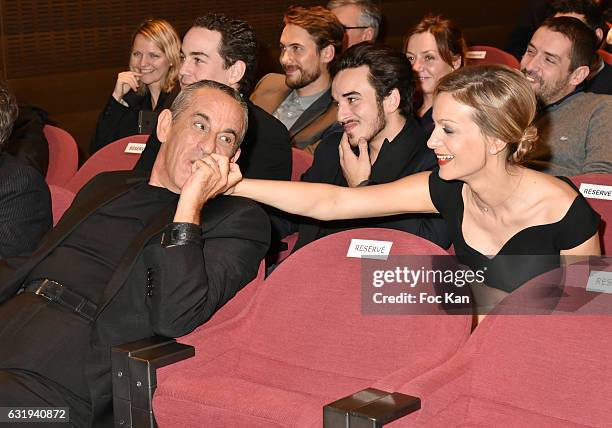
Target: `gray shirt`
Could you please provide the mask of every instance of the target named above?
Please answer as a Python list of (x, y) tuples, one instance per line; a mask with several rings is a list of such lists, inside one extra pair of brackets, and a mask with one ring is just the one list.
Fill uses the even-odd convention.
[(298, 95), (296, 90), (292, 90), (290, 93), (274, 112), (273, 116), (280, 120), (286, 127), (289, 131), (294, 124), (304, 111), (308, 109), (312, 103), (320, 97), (323, 92), (308, 96), (301, 97)]
[(555, 104), (548, 106), (535, 123), (538, 129), (539, 139), (536, 143), (534, 151), (530, 156), (529, 166), (553, 175), (574, 176), (589, 173), (612, 173), (612, 147), (611, 143), (612, 117), (612, 95), (605, 95), (581, 92), (577, 92)]

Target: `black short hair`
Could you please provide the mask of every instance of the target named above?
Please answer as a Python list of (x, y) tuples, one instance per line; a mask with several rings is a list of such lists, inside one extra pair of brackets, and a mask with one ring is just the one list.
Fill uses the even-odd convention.
[(583, 15), (585, 18), (586, 24), (594, 31), (598, 28), (605, 32), (606, 27), (603, 12), (597, 4), (592, 0), (553, 0), (551, 4), (553, 10), (553, 14), (560, 13), (564, 14), (569, 13), (573, 13)]
[(375, 45), (367, 42), (363, 42), (348, 48), (338, 63), (337, 73), (346, 69), (357, 68), (365, 65), (369, 68), (368, 79), (375, 91), (378, 100), (382, 101), (393, 89), (397, 88), (400, 95), (400, 101), (399, 110), (403, 117), (410, 118), (413, 114), (413, 98), (415, 91), (415, 81), (411, 64), (403, 53), (384, 46)]
[(225, 15), (213, 13), (210, 13), (203, 16), (196, 18), (192, 26), (207, 29), (211, 31), (215, 31), (221, 33), (221, 39), (218, 52), (225, 63), (225, 67), (228, 68), (241, 59), (246, 65), (245, 73), (239, 83), (239, 89), (241, 93), (248, 94), (252, 86), (255, 76), (257, 61), (257, 42), (255, 32), (247, 22), (229, 18)]
[(590, 66), (595, 57), (598, 41), (594, 32), (579, 19), (572, 17), (562, 16), (564, 17), (549, 18), (543, 22), (542, 27), (546, 27), (552, 31), (563, 34), (571, 42), (570, 57), (570, 71), (574, 71), (581, 66)]
[(0, 152), (3, 150), (12, 132), (13, 126), (18, 114), (18, 107), (15, 98), (8, 88), (5, 82), (0, 80)]

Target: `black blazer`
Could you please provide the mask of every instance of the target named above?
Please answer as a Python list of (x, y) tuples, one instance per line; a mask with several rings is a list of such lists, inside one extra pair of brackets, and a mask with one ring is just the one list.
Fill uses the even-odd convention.
[[(240, 148), (241, 154), (237, 162), (244, 177), (249, 178), (281, 180), (290, 180), (292, 165), (291, 149), (288, 131), (282, 123), (247, 99), (249, 113), (248, 120), (248, 128)], [(147, 141), (146, 147), (134, 169), (146, 171), (151, 171), (161, 144), (154, 132)]]
[[(256, 275), (258, 267), (268, 248), (269, 223), (266, 215), (258, 205), (244, 198), (220, 196), (208, 202), (202, 210), (203, 250), (194, 245), (165, 248), (160, 243), (162, 229), (171, 222), (176, 207), (170, 206), (138, 235), (107, 285), (100, 302), (91, 333), (91, 351), (87, 358), (86, 375), (91, 395), (95, 425), (112, 425), (110, 350), (112, 346), (157, 334), (172, 337), (184, 335), (203, 323)], [(137, 184), (148, 180), (147, 174), (130, 171), (99, 174), (83, 188), (56, 228), (49, 233), (30, 259), (16, 258), (0, 262), (0, 303), (15, 295), (30, 271), (52, 251), (86, 218), (102, 205), (120, 196)], [(146, 296), (147, 285), (153, 285), (153, 296)], [(41, 332), (41, 337), (35, 340), (45, 340), (46, 332)], [(147, 279), (151, 271), (153, 282)], [(122, 239), (111, 235), (111, 239)]]
[(0, 152), (0, 259), (32, 252), (46, 232), (52, 228), (52, 220), (51, 199), (48, 187), (40, 173), (32, 167), (24, 164), (9, 154)]

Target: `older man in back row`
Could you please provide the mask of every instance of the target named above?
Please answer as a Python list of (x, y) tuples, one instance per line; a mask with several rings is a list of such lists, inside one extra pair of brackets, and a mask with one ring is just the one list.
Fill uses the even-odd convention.
[(100, 174), (84, 187), (58, 225), (43, 241), (31, 258), (2, 260), (0, 267), (0, 340), (5, 346), (0, 347), (0, 406), (17, 407), (28, 406), (69, 407), (70, 422), (76, 426), (111, 426), (112, 420), (110, 356), (112, 346), (157, 334), (174, 337), (186, 334), (207, 320), (255, 275), (260, 261), (267, 250), (270, 230), (268, 219), (259, 206), (249, 200), (217, 196), (226, 184), (228, 175), (240, 153), (239, 146), (247, 128), (247, 106), (235, 89), (213, 81), (202, 81), (183, 88), (169, 110), (161, 111), (156, 131), (162, 145), (150, 175), (135, 170)]

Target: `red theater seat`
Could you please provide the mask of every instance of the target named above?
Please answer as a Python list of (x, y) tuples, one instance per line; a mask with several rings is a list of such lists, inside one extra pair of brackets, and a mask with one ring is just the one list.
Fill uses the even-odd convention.
[[(405, 378), (412, 378), (437, 366), (449, 359), (465, 341), (470, 331), (471, 316), (427, 315), (363, 315), (361, 302), (362, 260), (346, 257), (351, 238), (393, 241), (391, 255), (426, 254), (447, 255), (437, 246), (416, 236), (388, 229), (356, 229), (324, 237), (299, 250), (276, 269), (257, 289), (247, 309), (224, 323), (209, 327), (205, 325), (179, 341), (196, 346), (196, 357), (158, 370), (153, 409), (159, 426), (202, 427), (321, 427), (322, 406), (327, 403), (354, 391), (370, 386), (378, 380), (400, 371)], [(381, 267), (387, 266), (386, 261), (367, 261)]]
[(81, 167), (65, 186), (67, 189), (77, 193), (83, 185), (96, 175), (102, 172), (108, 171), (131, 170), (133, 168), (140, 157), (140, 153), (126, 153), (126, 148), (131, 144), (144, 145), (149, 137), (148, 135), (133, 135), (113, 142), (94, 153)]
[[(603, 254), (610, 254), (612, 250), (612, 201), (608, 195), (608, 199), (601, 198), (601, 195), (594, 195), (594, 190), (602, 190), (606, 192), (612, 193), (612, 174), (598, 174), (592, 173), (569, 178), (579, 188), (593, 209), (601, 215), (602, 221), (600, 228), (601, 249)], [(601, 189), (591, 188), (589, 189), (589, 185), (605, 186)]]
[[(612, 393), (612, 363), (609, 356), (612, 352), (612, 342), (608, 339), (612, 326), (612, 294), (589, 291), (585, 290), (590, 270), (600, 270), (612, 274), (611, 261), (599, 260), (589, 267), (587, 263), (579, 263), (567, 269), (556, 300), (553, 305), (544, 305), (538, 309), (539, 315), (516, 315), (516, 307), (509, 309), (519, 299), (524, 302), (526, 293), (545, 299), (549, 298), (542, 288), (535, 294), (528, 284), (518, 289), (498, 306), (492, 315), (488, 315), (474, 331), (465, 346), (447, 363), (399, 387), (397, 391), (421, 398), (421, 409), (388, 425), (390, 427), (585, 427), (604, 427), (610, 424), (610, 397)], [(540, 284), (546, 284), (547, 279), (540, 278)], [(375, 386), (384, 389), (387, 385), (379, 384)], [(559, 282), (547, 284), (556, 286)]]
[(49, 160), (47, 173), (45, 179), (48, 185), (53, 185), (64, 186), (76, 173), (78, 166), (78, 147), (76, 142), (72, 136), (63, 129), (50, 125), (45, 125), (43, 129), (44, 134), (49, 146)]
[(491, 46), (479, 45), (470, 46), (466, 54), (466, 65), (486, 65), (493, 64), (506, 65), (519, 70), (520, 66), (518, 60), (510, 54), (500, 49)]

